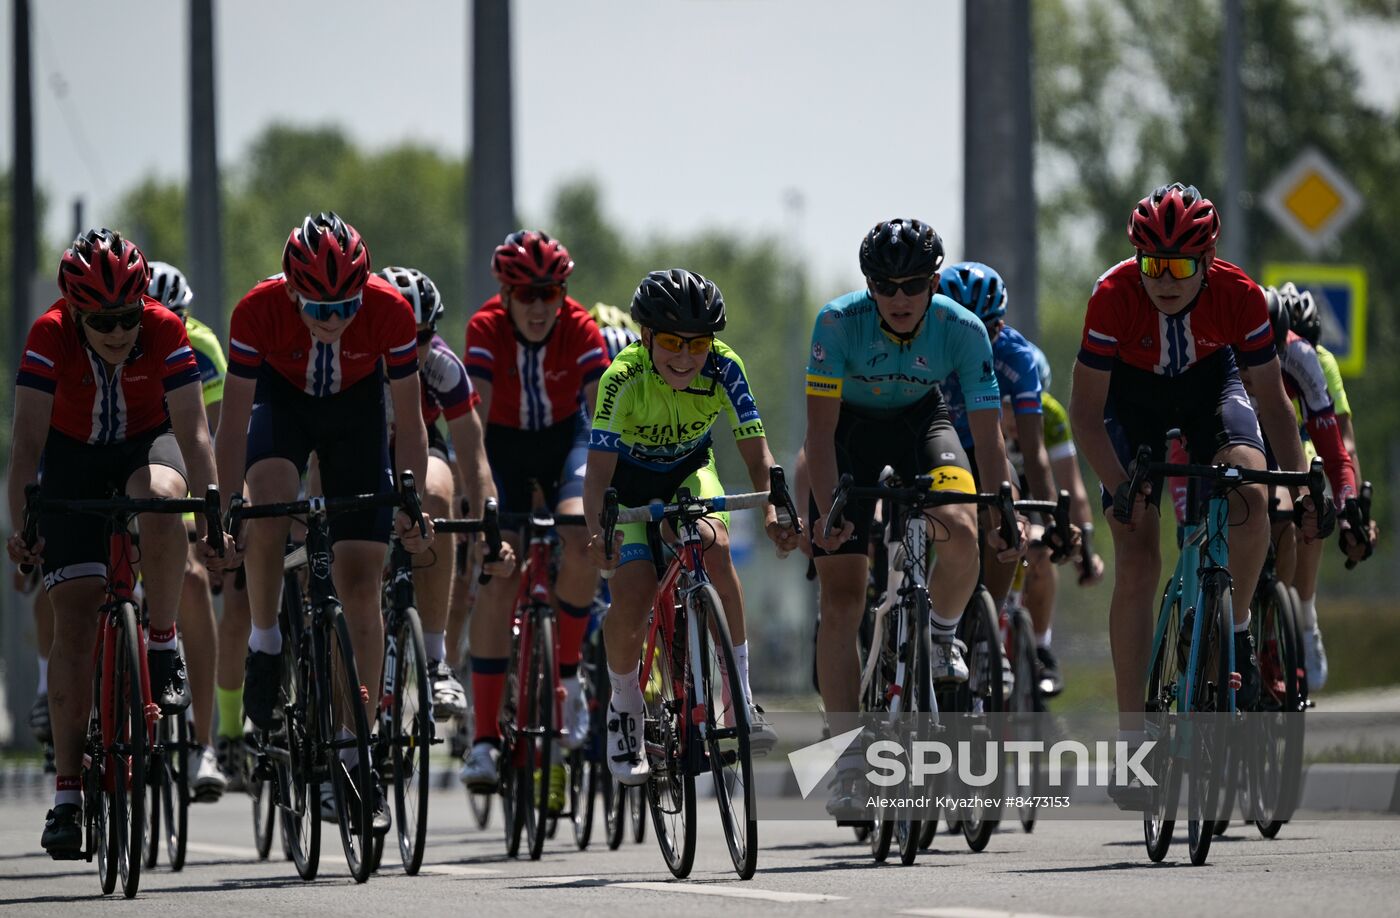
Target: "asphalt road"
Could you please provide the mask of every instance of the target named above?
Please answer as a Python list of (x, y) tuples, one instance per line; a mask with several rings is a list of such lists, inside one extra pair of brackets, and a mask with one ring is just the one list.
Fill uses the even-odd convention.
[[(537, 862), (505, 859), (498, 809), (488, 830), (475, 829), (461, 793), (444, 789), (433, 797), (427, 858), (419, 877), (404, 876), (391, 841), (382, 870), (361, 887), (350, 880), (334, 833), (324, 836), (321, 878), (303, 884), (288, 861), (256, 862), (252, 844), (250, 807), (242, 795), (193, 809), (189, 863), (176, 875), (163, 866), (143, 875), (140, 897), (132, 903), (114, 897), (100, 906), (104, 915), (246, 916), (253, 913), (353, 915), (558, 914), (740, 915), (857, 914), (889, 913), (974, 918), (1011, 915), (1176, 916), (1224, 910), (1233, 915), (1395, 914), (1400, 856), (1400, 821), (1332, 821), (1290, 824), (1272, 842), (1237, 824), (1213, 846), (1207, 866), (1190, 867), (1183, 829), (1163, 865), (1152, 865), (1144, 853), (1139, 826), (1128, 822), (1043, 821), (1032, 835), (1004, 828), (981, 855), (969, 852), (961, 837), (940, 834), (912, 867), (873, 864), (867, 846), (855, 844), (851, 831), (820, 822), (761, 822), (759, 873), (748, 883), (736, 880), (712, 810), (704, 802), (697, 866), (687, 881), (672, 881), (650, 835), (641, 846), (628, 839), (619, 851), (607, 851), (597, 832), (590, 850), (579, 852), (566, 825)], [(46, 804), (34, 799), (0, 799), (0, 911), (31, 916), (66, 916), (99, 893), (95, 864), (50, 861), (37, 847)]]

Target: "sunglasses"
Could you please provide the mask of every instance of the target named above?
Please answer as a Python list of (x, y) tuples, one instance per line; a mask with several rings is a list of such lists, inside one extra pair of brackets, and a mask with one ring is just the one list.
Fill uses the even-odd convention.
[(547, 302), (562, 294), (565, 289), (564, 284), (547, 284), (543, 285), (530, 285), (510, 286), (509, 291), (512, 300), (523, 305), (529, 305), (539, 302)]
[(135, 309), (130, 311), (112, 312), (82, 313), (82, 319), (86, 327), (99, 334), (109, 334), (113, 332), (119, 327), (125, 331), (133, 330), (142, 322), (143, 309)]
[(690, 337), (684, 337), (676, 334), (656, 331), (653, 335), (653, 341), (656, 346), (668, 352), (679, 353), (686, 350), (693, 356), (702, 356), (710, 350), (715, 340), (713, 335)]
[(1155, 256), (1139, 254), (1137, 260), (1141, 273), (1150, 278), (1158, 278), (1168, 273), (1175, 279), (1184, 279), (1194, 276), (1200, 268), (1200, 259), (1188, 256)]
[(894, 296), (898, 291), (910, 296), (921, 294), (928, 291), (932, 278), (930, 277), (913, 278), (902, 282), (898, 282), (883, 278), (869, 277), (868, 282), (873, 291), (883, 296)]
[(316, 321), (325, 323), (335, 316), (347, 320), (354, 316), (362, 306), (362, 296), (357, 296), (352, 298), (340, 301), (326, 302), (313, 301), (302, 298), (302, 311)]

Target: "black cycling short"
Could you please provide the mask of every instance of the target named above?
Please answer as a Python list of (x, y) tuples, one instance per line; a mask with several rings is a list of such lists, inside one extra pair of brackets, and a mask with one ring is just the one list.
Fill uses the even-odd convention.
[(531, 481), (538, 482), (543, 491), (547, 507), (553, 509), (563, 500), (582, 496), (583, 475), (587, 460), (588, 424), (581, 410), (571, 417), (542, 430), (526, 430), (488, 423), (485, 438), (485, 448), (498, 493), (501, 512), (524, 513), (532, 509), (534, 502)]
[[(880, 415), (843, 404), (834, 437), (838, 474), (851, 473), (856, 486), (875, 486), (884, 467), (889, 465), (903, 481), (911, 482), (916, 475), (934, 474), (934, 490), (975, 491), (967, 458), (939, 390), (935, 388), (920, 402), (894, 413)], [(871, 500), (847, 503), (843, 516), (854, 524), (854, 536), (835, 552), (828, 552), (813, 544), (814, 556), (865, 553), (875, 506)], [(815, 496), (808, 492), (809, 521), (818, 514)]]
[(450, 466), (455, 462), (455, 452), (438, 423), (426, 424), (428, 444), (428, 453), (430, 457), (436, 457)]
[[(115, 493), (125, 493), (129, 478), (140, 468), (151, 465), (169, 466), (187, 479), (185, 464), (177, 441), (168, 422), (160, 427), (121, 443), (102, 445), (82, 443), (51, 429), (43, 453), (42, 492), (44, 496), (63, 499), (103, 499)], [(47, 590), (67, 580), (90, 576), (106, 577), (110, 552), (105, 519), (85, 515), (45, 515), (40, 517), (38, 533), (45, 540), (42, 569)]]
[[(305, 474), (311, 452), (317, 455), (323, 495), (333, 497), (383, 493), (392, 490), (383, 381), (378, 372), (337, 394), (320, 397), (307, 394), (265, 365), (259, 376), (249, 427), (246, 468), (268, 458), (288, 459), (301, 474)], [(334, 515), (329, 522), (332, 543), (345, 540), (388, 542), (393, 512), (391, 508), (378, 508)]]
[[(1166, 432), (1175, 427), (1183, 432), (1191, 463), (1210, 464), (1219, 451), (1229, 446), (1245, 445), (1264, 453), (1265, 449), (1257, 417), (1242, 384), (1232, 350), (1224, 347), (1178, 376), (1168, 377), (1117, 362), (1112, 370), (1104, 421), (1120, 461), (1126, 470), (1142, 443), (1151, 446), (1153, 461), (1166, 461)], [(1164, 487), (1162, 475), (1151, 477), (1152, 492), (1148, 500), (1159, 507)], [(1101, 486), (1101, 502), (1106, 511), (1112, 504), (1112, 494)]]

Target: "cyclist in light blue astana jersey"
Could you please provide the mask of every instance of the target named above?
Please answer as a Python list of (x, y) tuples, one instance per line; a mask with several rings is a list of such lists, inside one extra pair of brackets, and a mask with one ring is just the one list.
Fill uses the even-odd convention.
[[(873, 507), (868, 501), (847, 506), (842, 524), (824, 532), (839, 474), (851, 473), (857, 486), (874, 485), (887, 464), (906, 482), (923, 473), (932, 475), (934, 490), (976, 491), (968, 462), (937, 384), (954, 370), (962, 377), (983, 480), (999, 483), (1006, 475), (1007, 456), (999, 424), (1000, 400), (987, 331), (977, 317), (936, 292), (944, 249), (938, 234), (921, 220), (897, 219), (875, 225), (860, 245), (860, 261), (867, 287), (827, 303), (816, 319), (807, 374), (808, 425), (805, 446), (811, 485), (808, 502), (814, 556), (821, 587), (817, 654), (820, 689), (827, 712), (857, 712), (859, 670), (852, 649), (865, 601), (868, 543)], [(929, 582), (933, 605), (931, 669), (935, 680), (966, 681), (967, 669), (954, 631), (977, 582), (979, 566), (977, 515), (971, 505), (955, 505), (930, 510), (939, 557)], [(859, 748), (841, 757), (829, 811), (838, 812), (850, 805), (864, 767)], [(991, 541), (1007, 561), (1016, 555), (994, 534)], [(1001, 521), (993, 512), (993, 531)]]

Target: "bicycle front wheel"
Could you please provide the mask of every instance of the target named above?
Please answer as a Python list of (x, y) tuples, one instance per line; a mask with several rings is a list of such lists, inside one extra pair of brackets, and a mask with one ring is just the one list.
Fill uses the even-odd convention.
[[(901, 620), (905, 625), (906, 631), (902, 652), (905, 669), (905, 684), (902, 690), (902, 713), (907, 723), (917, 723), (918, 716), (929, 711), (931, 686), (929, 664), (929, 625), (931, 613), (931, 604), (926, 591), (920, 589), (911, 591), (902, 602)], [(916, 859), (924, 833), (922, 821), (909, 816), (894, 818), (893, 833), (899, 851), (902, 866), (912, 865)], [(924, 788), (911, 787), (911, 796), (921, 792)]]
[[(162, 774), (160, 779), (161, 815), (164, 821), (167, 856), (172, 872), (179, 872), (184, 866), (188, 836), (188, 815), (190, 800), (188, 765), (190, 747), (190, 725), (185, 712), (175, 715), (166, 715), (161, 719), (159, 736), (162, 747), (160, 759)], [(154, 826), (151, 830), (153, 835), (159, 834)]]
[(527, 671), (525, 723), (520, 745), (517, 804), (524, 809), (527, 849), (531, 860), (538, 860), (549, 832), (550, 808), (550, 771), (554, 749), (555, 700), (555, 640), (552, 616), (542, 608), (533, 615), (534, 624)]
[(1159, 786), (1150, 807), (1144, 814), (1144, 838), (1149, 859), (1160, 863), (1171, 845), (1180, 790), (1181, 770), (1175, 747), (1178, 735), (1173, 717), (1180, 702), (1179, 693), (1185, 665), (1181, 647), (1182, 604), (1179, 596), (1173, 597), (1173, 584), (1169, 583), (1158, 618), (1159, 639), (1155, 646), (1147, 684), (1145, 704), (1147, 732), (1156, 740), (1148, 768)]
[(118, 610), (117, 626), (114, 630), (113, 682), (110, 686), (113, 718), (114, 736), (109, 738), (107, 795), (108, 821), (123, 893), (126, 898), (133, 898), (139, 889), (142, 851), (145, 834), (145, 797), (147, 790), (146, 770), (150, 739), (141, 674), (143, 661), (138, 619), (134, 605), (123, 601)]
[(750, 729), (747, 700), (736, 661), (729, 629), (720, 598), (712, 585), (704, 583), (688, 597), (689, 610), (698, 628), (701, 659), (697, 668), (697, 684), (706, 706), (704, 733), (705, 750), (713, 778), (722, 827), (735, 869), (741, 879), (750, 879), (756, 869), (758, 849)]
[(1303, 741), (1303, 664), (1300, 633), (1291, 593), (1275, 579), (1256, 604), (1253, 619), (1261, 678), (1260, 711), (1252, 718), (1257, 728), (1251, 732), (1249, 747), (1246, 818), (1252, 819), (1262, 836), (1274, 838), (1295, 808), (1301, 781)]
[(389, 727), (387, 741), (392, 744), (391, 755), (394, 789), (394, 796), (400, 855), (406, 872), (415, 876), (421, 867), (426, 841), (430, 782), (429, 757), (434, 735), (433, 707), (420, 619), (415, 609), (408, 608), (398, 634), (398, 682), (391, 702)]
[(1201, 641), (1195, 652), (1195, 666), (1191, 678), (1191, 765), (1188, 784), (1188, 839), (1191, 862), (1199, 867), (1207, 859), (1222, 797), (1222, 788), (1227, 776), (1225, 721), (1230, 712), (1231, 675), (1228, 642), (1233, 641), (1233, 623), (1228, 575), (1213, 570), (1202, 580)]
[[(286, 701), (281, 732), (274, 735), (274, 740), (284, 743), (285, 767), (275, 760), (274, 768), (279, 784), (285, 776), (286, 783), (277, 788), (284, 842), (300, 877), (309, 882), (318, 874), (321, 839), (320, 802), (321, 775), (316, 744), (321, 732), (321, 721), (329, 715), (323, 714), (316, 703), (310, 666), (311, 652), (311, 636), (308, 631), (296, 627), (292, 632), (298, 639), (285, 641), (282, 655), (283, 685)], [(301, 617), (299, 605), (295, 614)]]
[[(986, 589), (978, 585), (959, 624), (959, 636), (967, 649), (968, 680), (961, 694), (966, 705), (962, 710), (980, 718), (1003, 713), (1005, 709), (1003, 654), (995, 605)], [(961, 828), (969, 848), (976, 853), (984, 850), (1000, 821), (1000, 809), (988, 806), (961, 810), (960, 815)], [(999, 764), (987, 761), (985, 751), (991, 736), (989, 726), (984, 722), (972, 727), (973, 771), (980, 774)], [(973, 796), (1001, 797), (1000, 787), (988, 787)]]
[[(364, 883), (372, 872), (374, 839), (372, 819), (375, 790), (368, 743), (369, 730), (347, 621), (339, 604), (331, 602), (323, 611), (325, 626), (316, 636), (322, 644), (316, 658), (319, 664), (317, 683), (320, 719), (320, 747), (330, 773), (338, 828), (348, 869), (357, 883)], [(345, 729), (351, 733), (347, 738), (339, 736)]]
[[(651, 774), (645, 786), (646, 799), (661, 852), (669, 870), (677, 878), (687, 878), (693, 866), (696, 847), (695, 778), (690, 766), (688, 745), (692, 738), (687, 717), (684, 683), (686, 663), (684, 616), (682, 612), (674, 617), (676, 633), (664, 636), (671, 641), (655, 645), (651, 663), (651, 677), (644, 688), (645, 718), (643, 727), (645, 750), (651, 765)], [(650, 644), (644, 644), (644, 655), (653, 649)], [(634, 816), (634, 837), (638, 836)]]

